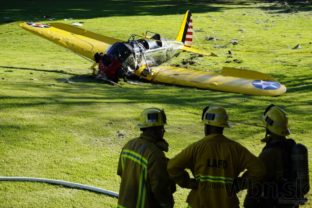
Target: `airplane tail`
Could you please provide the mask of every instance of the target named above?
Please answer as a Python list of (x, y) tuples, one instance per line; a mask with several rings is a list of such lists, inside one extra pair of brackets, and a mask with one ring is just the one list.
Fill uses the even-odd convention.
[(193, 37), (193, 31), (192, 20), (191, 13), (188, 9), (185, 14), (179, 32), (177, 36), (176, 41), (180, 41), (181, 42), (186, 46), (190, 47), (192, 43)]

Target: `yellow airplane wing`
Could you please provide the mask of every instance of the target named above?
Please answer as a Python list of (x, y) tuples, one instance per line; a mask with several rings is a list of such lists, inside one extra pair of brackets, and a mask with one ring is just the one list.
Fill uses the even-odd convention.
[[(141, 78), (154, 82), (170, 84), (184, 86), (221, 91), (253, 95), (274, 96), (278, 96), (286, 92), (286, 87), (278, 82), (274, 81), (271, 77), (265, 74), (258, 72), (233, 68), (223, 68), (222, 73), (208, 72), (188, 69), (168, 66), (161, 66), (152, 68), (152, 74), (146, 77)], [(139, 77), (144, 68), (144, 66), (136, 71), (136, 73)]]
[(69, 49), (78, 54), (93, 60), (93, 57), (96, 52), (103, 52), (111, 45), (116, 42), (122, 41), (111, 37), (110, 37), (97, 34), (77, 27), (61, 23), (57, 23), (45, 24), (28, 22), (28, 23), (25, 22), (20, 24), (22, 28), (42, 37), (47, 39), (57, 44)]

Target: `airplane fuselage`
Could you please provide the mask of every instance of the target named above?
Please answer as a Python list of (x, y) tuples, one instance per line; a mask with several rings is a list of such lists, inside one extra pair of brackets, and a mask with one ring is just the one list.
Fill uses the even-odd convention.
[(183, 45), (182, 43), (170, 40), (168, 40), (162, 39), (161, 41), (163, 46), (152, 49), (147, 49), (144, 51), (143, 52), (146, 58), (146, 61), (148, 66), (157, 66), (169, 60), (179, 52), (179, 50)]
[(177, 41), (164, 39), (163, 38), (159, 39), (149, 38), (143, 38), (139, 39), (132, 39), (125, 42), (118, 42), (113, 45), (105, 52), (115, 57), (122, 62), (123, 67), (131, 70), (135, 70), (141, 66), (145, 65), (149, 67), (157, 66), (169, 60), (178, 53), (179, 49), (183, 48), (183, 43)]

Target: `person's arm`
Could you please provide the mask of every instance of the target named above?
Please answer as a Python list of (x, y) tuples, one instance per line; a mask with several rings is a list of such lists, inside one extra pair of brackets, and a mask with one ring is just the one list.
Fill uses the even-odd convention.
[(247, 169), (247, 174), (248, 180), (249, 180), (254, 183), (256, 182), (260, 182), (263, 178), (265, 176), (266, 170), (265, 166), (261, 160), (244, 147), (242, 147), (242, 149), (240, 151), (240, 171)]
[(122, 176), (122, 160), (121, 153), (122, 153), (121, 151), (119, 158), (118, 166), (117, 171), (117, 176), (118, 174), (121, 178)]
[(239, 157), (238, 162), (238, 172), (243, 172), (241, 171), (247, 170), (241, 177), (235, 178), (231, 188), (232, 188), (233, 193), (236, 193), (240, 191), (248, 188), (250, 190), (249, 191), (253, 189), (257, 189), (260, 184), (261, 186), (261, 180), (264, 178), (266, 171), (265, 165), (263, 163), (260, 159), (251, 153), (244, 147), (239, 145), (239, 148), (237, 152), (237, 156)]
[(172, 194), (174, 192), (171, 180), (170, 179), (167, 170), (167, 163), (168, 159), (165, 156), (163, 152), (159, 150), (154, 152), (153, 153), (149, 159), (148, 164), (148, 177), (153, 195), (158, 202), (159, 206), (162, 208), (172, 208), (174, 204), (174, 202)]
[(194, 146), (191, 146), (185, 149), (173, 158), (169, 160), (167, 168), (168, 172), (170, 176), (177, 184), (183, 188), (197, 189), (198, 183), (195, 179), (191, 179), (187, 171), (185, 170), (188, 169), (193, 170), (193, 160), (194, 162), (193, 156), (193, 152), (192, 147)]

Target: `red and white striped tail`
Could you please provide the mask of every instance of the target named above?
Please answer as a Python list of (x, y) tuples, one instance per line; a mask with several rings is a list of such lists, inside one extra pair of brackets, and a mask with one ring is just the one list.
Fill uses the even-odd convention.
[(183, 20), (178, 34), (176, 38), (176, 41), (182, 42), (184, 45), (190, 47), (192, 43), (193, 37), (193, 30), (192, 15), (190, 11), (188, 9), (185, 14)]
[(184, 45), (186, 46), (190, 46), (192, 45), (193, 35), (193, 27), (192, 22), (192, 18), (191, 16), (188, 22), (188, 24), (185, 40)]

